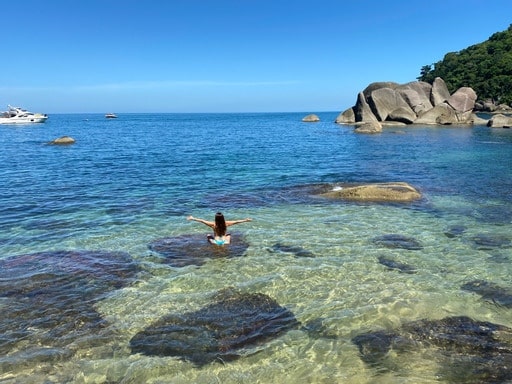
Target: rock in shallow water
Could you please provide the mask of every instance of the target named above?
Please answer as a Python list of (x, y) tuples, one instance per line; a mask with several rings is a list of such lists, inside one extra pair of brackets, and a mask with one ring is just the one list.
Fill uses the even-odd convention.
[[(358, 347), (362, 360), (369, 365), (382, 370), (399, 370), (405, 359), (417, 351), (420, 358), (424, 356), (434, 357), (438, 361), (439, 369), (437, 375), (442, 381), (468, 383), (505, 383), (512, 379), (512, 329), (507, 327), (489, 322), (476, 321), (464, 316), (450, 317), (438, 320), (421, 320), (407, 323), (395, 331), (377, 331), (360, 334), (352, 339), (353, 343)], [(432, 350), (431, 354), (425, 353), (428, 349)]]
[(207, 240), (206, 235), (190, 234), (192, 235), (182, 235), (174, 237), (167, 237), (154, 240), (149, 245), (149, 249), (165, 257), (163, 262), (174, 267), (183, 267), (191, 265), (201, 266), (210, 259), (240, 257), (244, 255), (249, 245), (241, 235), (232, 234), (231, 244), (220, 246), (210, 244)]
[(408, 184), (403, 182), (390, 182), (388, 183), (378, 183), (355, 185), (348, 185), (334, 189), (330, 191), (322, 193), (319, 195), (327, 198), (357, 201), (368, 202), (391, 202), (395, 203), (400, 202), (409, 202), (420, 199), (422, 197), (420, 192), (415, 188)]
[(308, 250), (302, 247), (294, 245), (289, 245), (281, 243), (275, 243), (269, 251), (272, 252), (293, 253), (296, 257), (301, 257), (314, 258), (315, 254)]
[[(43, 352), (54, 347), (67, 347), (82, 338), (99, 339), (99, 332), (106, 324), (93, 306), (107, 293), (125, 286), (133, 282), (139, 272), (139, 267), (128, 254), (120, 252), (84, 251), (51, 251), (8, 257), (0, 260), (0, 294), (3, 298), (2, 315), (0, 319), (0, 356), (15, 351), (36, 354), (42, 349), (41, 355), (52, 359), (56, 356)], [(0, 361), (0, 370), (4, 367)]]
[(489, 301), (508, 308), (512, 308), (512, 290), (504, 288), (496, 284), (482, 280), (475, 280), (462, 285), (461, 289), (467, 291), (476, 293), (482, 297), (482, 299)]
[(398, 234), (386, 234), (373, 239), (373, 243), (379, 246), (387, 248), (398, 248), (410, 250), (420, 250), (424, 248), (419, 241), (411, 237), (406, 236)]
[(402, 263), (393, 259), (382, 256), (381, 255), (378, 259), (379, 263), (385, 266), (391, 270), (396, 270), (403, 273), (412, 274), (417, 272), (416, 268), (404, 263)]
[(181, 314), (170, 314), (135, 335), (130, 342), (132, 353), (140, 353), (151, 356), (175, 356), (192, 362), (197, 365), (203, 365), (216, 361), (228, 361), (240, 357), (240, 349), (250, 347), (276, 337), (291, 329), (297, 328), (300, 324), (292, 312), (281, 306), (273, 299), (266, 295), (259, 293), (228, 293), (221, 297), (215, 302), (197, 311)]
[(498, 248), (507, 248), (511, 246), (511, 241), (508, 237), (492, 234), (478, 234), (471, 238), (476, 248), (482, 250), (488, 250)]

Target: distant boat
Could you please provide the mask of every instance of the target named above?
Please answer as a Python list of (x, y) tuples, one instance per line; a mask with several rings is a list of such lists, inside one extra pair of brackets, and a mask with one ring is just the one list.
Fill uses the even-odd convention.
[(18, 107), (14, 107), (8, 104), (8, 110), (4, 112), (0, 113), (0, 124), (21, 124), (44, 123), (48, 119), (48, 115), (44, 114), (37, 113), (33, 113)]
[(109, 119), (114, 118), (118, 118), (116, 117), (118, 116), (113, 113), (107, 113), (105, 116), (105, 118)]

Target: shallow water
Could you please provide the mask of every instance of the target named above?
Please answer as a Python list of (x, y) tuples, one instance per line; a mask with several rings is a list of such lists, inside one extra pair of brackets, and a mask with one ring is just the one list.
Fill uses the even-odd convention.
[[(13, 296), (0, 296), (0, 309), (20, 322), (9, 326), (9, 334), (0, 346), (9, 346), (0, 361), (0, 381), (8, 383), (108, 383), (211, 383), (289, 383), (426, 383), (450, 381), (439, 374), (445, 370), (426, 350), (406, 356), (398, 366), (386, 370), (365, 365), (351, 339), (365, 331), (394, 329), (409, 321), (463, 315), (512, 327), (512, 310), (460, 288), (469, 281), (484, 280), (510, 290), (512, 250), (512, 130), (481, 127), (423, 127), (385, 128), (381, 135), (356, 135), (351, 127), (334, 125), (335, 113), (320, 113), (321, 123), (301, 123), (302, 114), (128, 114), (111, 121), (100, 115), (52, 115), (46, 124), (21, 127), (1, 126), (0, 179), (0, 259), (43, 252), (70, 251), (122, 252), (130, 255), (138, 265), (136, 278), (98, 295), (83, 295), (88, 307), (71, 300), (72, 313), (89, 309), (91, 322), (72, 329), (68, 338), (60, 333), (53, 343), (51, 330), (31, 324), (30, 306), (38, 315), (57, 303), (33, 293), (13, 301)], [(146, 356), (130, 352), (130, 338), (169, 313), (189, 313), (209, 305), (218, 292), (232, 287), (244, 293), (264, 293), (291, 311), (303, 325), (263, 344), (244, 348), (236, 362), (216, 362), (200, 367), (174, 357)], [(251, 217), (254, 221), (233, 227), (234, 240), (243, 238), (249, 245), (241, 257), (207, 257), (203, 264), (175, 267), (148, 246), (157, 239), (208, 234), (207, 227), (185, 220), (188, 214), (209, 219), (220, 209), (228, 219)], [(311, 195), (311, 186), (351, 182), (380, 182), (406, 181), (420, 189), (425, 198), (412, 204), (362, 204), (327, 201)], [(390, 234), (410, 237), (422, 245), (417, 249), (389, 248), (374, 239)], [(416, 273), (401, 273), (378, 262), (383, 257), (414, 267)], [(50, 146), (45, 143), (66, 134), (77, 140), (73, 146)], [(91, 268), (87, 288), (105, 281), (95, 275), (102, 268)], [(3, 284), (26, 284), (27, 279), (12, 279), (4, 272), (1, 276)], [(54, 259), (38, 262), (45, 272), (54, 273)], [(74, 298), (85, 285), (80, 278), (71, 290)], [(56, 280), (74, 272), (67, 269)], [(62, 316), (62, 322), (70, 322), (70, 316)]]

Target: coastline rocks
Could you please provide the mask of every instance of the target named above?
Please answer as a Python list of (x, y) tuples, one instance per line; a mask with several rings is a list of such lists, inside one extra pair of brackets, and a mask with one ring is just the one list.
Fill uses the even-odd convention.
[(461, 87), (451, 96), (443, 79), (437, 77), (431, 86), (429, 83), (418, 81), (412, 82), (401, 85), (393, 82), (376, 82), (371, 84), (358, 94), (356, 104), (338, 115), (335, 122), (339, 124), (352, 124), (374, 122), (382, 122), (413, 124), (445, 125), (452, 124), (474, 124), (476, 120), (480, 125), (481, 123), (473, 113), (477, 97), (473, 89), (468, 87)]
[(73, 144), (77, 141), (73, 138), (68, 136), (62, 136), (62, 137), (55, 139), (47, 144), (54, 145), (68, 145)]
[(320, 120), (320, 119), (317, 115), (313, 114), (310, 114), (306, 116), (302, 119), (302, 122), (319, 122)]
[(333, 199), (339, 199), (357, 201), (386, 202), (409, 202), (420, 199), (422, 196), (419, 191), (407, 183), (403, 182), (391, 182), (387, 183), (377, 183), (352, 186), (345, 187), (320, 194), (320, 196)]

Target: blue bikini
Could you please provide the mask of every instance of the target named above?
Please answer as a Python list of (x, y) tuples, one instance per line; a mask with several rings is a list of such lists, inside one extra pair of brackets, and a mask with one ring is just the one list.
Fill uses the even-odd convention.
[(226, 240), (222, 239), (214, 239), (214, 243), (217, 245), (221, 246), (225, 244), (226, 242)]

